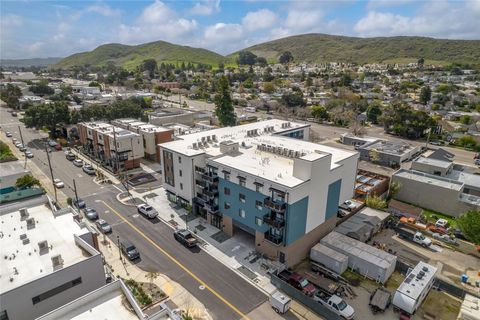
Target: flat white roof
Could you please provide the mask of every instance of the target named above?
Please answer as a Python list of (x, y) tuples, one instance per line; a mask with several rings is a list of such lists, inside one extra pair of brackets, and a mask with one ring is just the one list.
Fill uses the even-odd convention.
[(419, 157), (413, 162), (424, 164), (441, 168), (447, 169), (451, 166), (453, 166), (453, 164), (452, 162), (444, 161), (436, 159), (423, 157)]
[[(0, 264), (0, 289), (5, 292), (52, 273), (55, 271), (52, 262), (52, 257), (60, 255), (63, 262), (63, 268), (82, 261), (88, 258), (76, 243), (74, 235), (80, 236), (89, 233), (88, 229), (79, 225), (75, 222), (71, 213), (55, 216), (45, 203), (27, 208), (29, 218), (22, 218), (19, 210), (11, 212), (3, 212), (0, 216), (0, 232), (4, 236), (0, 238), (0, 249), (2, 260)], [(47, 249), (40, 252), (39, 243), (47, 240)], [(35, 222), (34, 228), (27, 228), (27, 220), (32, 218)]]
[(293, 176), (294, 164), (294, 158), (289, 157), (271, 152), (257, 149), (259, 145), (285, 148), (304, 155), (298, 158), (308, 161), (314, 161), (321, 158), (332, 156), (330, 167), (331, 170), (339, 166), (338, 162), (348, 158), (356, 153), (313, 143), (307, 141), (294, 139), (280, 136), (263, 136), (244, 139), (245, 147), (240, 147), (239, 154), (221, 154), (219, 149), (214, 151), (221, 156), (209, 159), (209, 161), (242, 171), (288, 187), (293, 187), (305, 181)]
[(420, 296), (424, 289), (435, 276), (436, 271), (437, 273), (437, 268), (428, 264), (424, 262), (420, 261), (415, 267), (407, 276), (407, 277), (402, 283), (396, 291), (416, 300)]

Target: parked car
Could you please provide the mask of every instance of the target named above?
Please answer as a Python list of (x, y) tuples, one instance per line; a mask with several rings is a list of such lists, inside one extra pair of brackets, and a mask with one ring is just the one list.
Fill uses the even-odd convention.
[(82, 167), (83, 165), (83, 161), (80, 159), (76, 159), (73, 161), (73, 165), (77, 166), (78, 167)]
[(58, 143), (57, 142), (53, 140), (49, 140), (47, 144), (51, 147), (55, 147)]
[(317, 291), (314, 285), (312, 284), (306, 279), (299, 274), (297, 273), (292, 273), (289, 278), (288, 281), (292, 286), (301, 291), (305, 294), (309, 296), (313, 296), (313, 294)]
[(32, 152), (28, 150), (25, 151), (25, 156), (28, 158), (33, 158), (34, 156)]
[(14, 117), (17, 117), (17, 112), (13, 112), (10, 114)]
[(448, 220), (444, 219), (438, 219), (435, 224), (436, 227), (447, 228), (448, 224)]
[(183, 229), (179, 229), (174, 232), (174, 238), (185, 246), (188, 247), (192, 247), (196, 246), (197, 242), (197, 239), (193, 236), (189, 230)]
[(480, 153), (476, 152), (478, 153), (475, 153), (474, 158), (475, 159), (476, 159), (480, 158)]
[(456, 238), (464, 240), (467, 240), (465, 236), (461, 230), (459, 229), (455, 229), (454, 231), (453, 229), (453, 233)]
[(62, 150), (62, 146), (60, 144), (56, 144), (54, 147), (54, 149), (58, 151)]
[(24, 145), (20, 142), (16, 142), (15, 145), (18, 149), (19, 148), (23, 146)]
[(82, 209), (86, 207), (86, 205), (85, 201), (79, 198), (77, 199), (79, 200), (74, 200), (73, 203), (74, 206), (79, 209)]
[(85, 207), (83, 210), (84, 213), (86, 217), (90, 220), (95, 220), (99, 218), (98, 214), (96, 210), (90, 207)]
[(140, 255), (137, 249), (134, 245), (127, 241), (122, 241), (120, 245), (122, 253), (127, 256), (128, 259), (130, 260), (134, 260), (140, 257)]
[(82, 169), (83, 169), (84, 172), (90, 175), (94, 175), (95, 174), (95, 170), (91, 164), (85, 164)]
[(99, 231), (105, 234), (105, 233), (109, 233), (112, 232), (112, 228), (106, 221), (102, 219), (98, 219), (96, 222), (96, 225)]
[(474, 164), (478, 166), (480, 165), (480, 158), (478, 158), (474, 160)]
[(6, 137), (12, 137), (12, 133), (7, 131), (6, 133)]
[(66, 159), (70, 161), (71, 161), (75, 160), (76, 156), (72, 153), (71, 152), (67, 152), (66, 155)]
[(16, 144), (18, 140), (16, 138), (12, 138), (12, 143), (15, 145)]
[(443, 241), (447, 243), (454, 244), (458, 243), (457, 242), (456, 239), (447, 234), (433, 233), (432, 236), (435, 239)]
[(154, 218), (158, 216), (158, 212), (151, 206), (147, 204), (140, 204), (142, 205), (138, 205), (137, 208), (138, 212), (144, 215), (149, 218)]
[(440, 141), (431, 141), (429, 142), (431, 145), (440, 146), (443, 144), (441, 141)]
[(56, 178), (53, 181), (56, 188), (61, 189), (59, 188), (64, 188), (64, 184), (60, 179)]
[(19, 151), (24, 152), (28, 149), (22, 144), (19, 148)]

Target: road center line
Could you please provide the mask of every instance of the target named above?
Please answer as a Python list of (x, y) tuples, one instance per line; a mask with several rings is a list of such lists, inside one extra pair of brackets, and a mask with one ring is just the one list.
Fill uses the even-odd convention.
[(209, 291), (230, 308), (238, 314), (244, 319), (250, 319), (231, 303), (228, 301), (216, 291), (210, 287), (191, 271), (171, 255), (162, 248), (154, 241), (145, 234), (125, 218), (113, 208), (102, 200), (101, 202), (134, 230), (139, 234), (146, 240), (155, 247), (188, 274), (207, 289)]

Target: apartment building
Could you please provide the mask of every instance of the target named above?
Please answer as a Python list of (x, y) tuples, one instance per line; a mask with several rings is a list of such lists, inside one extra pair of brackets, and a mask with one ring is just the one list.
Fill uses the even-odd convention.
[(111, 168), (115, 172), (133, 169), (140, 167), (140, 161), (144, 156), (144, 148), (142, 136), (140, 134), (114, 126), (110, 124), (101, 122), (82, 122), (77, 125), (80, 141), (83, 146), (84, 152), (97, 159), (104, 165)]
[(0, 319), (31, 320), (43, 315), (105, 285), (106, 280), (102, 257), (99, 251), (95, 249), (97, 242), (96, 236), (87, 228), (85, 224), (76, 219), (70, 208), (63, 209), (59, 211), (52, 211), (49, 206), (49, 201), (42, 197), (29, 201), (29, 206), (22, 208), (11, 206), (2, 208), (0, 216), (0, 246), (2, 254), (2, 262), (0, 266)]
[(144, 149), (144, 156), (145, 158), (153, 161), (160, 162), (160, 151), (158, 146), (159, 144), (171, 141), (174, 139), (174, 130), (167, 128), (150, 124), (140, 121), (133, 119), (118, 119), (113, 121), (112, 120), (112, 124), (119, 127), (139, 134), (142, 136)]
[(309, 248), (335, 227), (338, 205), (353, 196), (358, 158), (357, 153), (308, 142), (310, 125), (273, 119), (234, 127), (223, 128), (181, 136), (178, 140), (162, 144), (161, 148), (164, 171), (164, 185), (170, 200), (182, 205), (191, 205), (194, 212), (216, 227), (231, 235), (237, 232), (245, 232), (253, 236), (258, 250), (273, 259), (291, 266), (308, 255)]

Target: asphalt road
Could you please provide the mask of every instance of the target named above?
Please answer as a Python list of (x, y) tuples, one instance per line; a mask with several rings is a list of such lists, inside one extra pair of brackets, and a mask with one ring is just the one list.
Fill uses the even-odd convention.
[[(149, 220), (137, 213), (136, 208), (124, 205), (116, 199), (116, 195), (124, 190), (121, 185), (99, 185), (93, 182), (93, 177), (84, 173), (81, 168), (76, 167), (66, 159), (64, 151), (54, 151), (50, 153), (54, 177), (62, 180), (66, 186), (61, 190), (68, 196), (74, 198), (73, 178), (76, 182), (78, 197), (86, 201), (87, 205), (96, 209), (100, 217), (112, 225), (113, 231), (109, 236), (112, 241), (117, 242), (117, 235), (122, 240), (128, 240), (137, 246), (141, 254), (141, 259), (135, 262), (144, 270), (155, 270), (166, 275), (183, 286), (204, 304), (214, 319), (239, 319), (266, 301), (267, 297), (259, 290), (201, 249), (187, 249), (173, 239), (173, 230), (158, 219)], [(18, 127), (20, 124), (25, 144), (35, 157), (27, 161), (33, 161), (50, 178), (50, 173), (46, 153), (43, 145), (42, 138), (46, 138), (46, 134), (32, 129), (26, 129), (18, 119), (13, 117), (4, 110), (0, 110), (0, 124), (3, 131), (9, 131), (20, 141), (20, 136)]]

